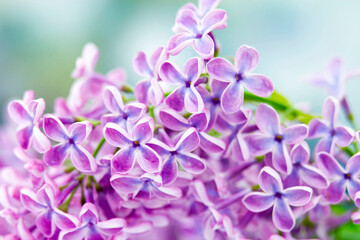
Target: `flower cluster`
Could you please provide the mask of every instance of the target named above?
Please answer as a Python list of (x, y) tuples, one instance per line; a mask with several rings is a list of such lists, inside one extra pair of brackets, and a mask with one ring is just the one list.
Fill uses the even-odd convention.
[[(231, 60), (219, 56), (220, 49), (213, 34), (226, 27), (228, 17), (225, 11), (217, 8), (220, 0), (199, 0), (199, 5), (187, 4), (178, 11), (173, 29), (175, 33), (166, 46), (157, 48), (150, 57), (140, 51), (133, 61), (133, 68), (141, 80), (132, 88), (125, 84), (126, 73), (121, 69), (114, 69), (105, 75), (95, 71), (99, 55), (98, 49), (93, 43), (86, 44), (71, 76), (75, 79), (68, 98), (60, 98), (55, 101), (53, 113), (45, 113), (45, 99), (37, 99), (32, 91), (25, 92), (23, 99), (11, 101), (7, 107), (11, 120), (1, 129), (0, 162), (0, 234), (6, 239), (115, 239), (262, 239), (327, 238), (334, 234), (331, 229), (340, 227), (351, 219), (356, 224), (360, 223), (360, 158), (358, 147), (360, 132), (355, 131), (353, 117), (345, 97), (344, 80), (360, 75), (359, 69), (341, 75), (341, 62), (338, 58), (330, 62), (328, 74), (309, 77), (311, 83), (325, 88), (330, 95), (324, 102), (321, 117), (312, 115), (294, 107), (281, 95), (275, 91), (272, 82), (268, 77), (255, 72), (260, 59), (257, 50), (247, 45), (240, 46)], [(195, 56), (179, 66), (171, 60), (189, 45), (193, 48)], [(352, 128), (337, 122), (342, 107)], [(345, 209), (339, 214), (334, 210)]]

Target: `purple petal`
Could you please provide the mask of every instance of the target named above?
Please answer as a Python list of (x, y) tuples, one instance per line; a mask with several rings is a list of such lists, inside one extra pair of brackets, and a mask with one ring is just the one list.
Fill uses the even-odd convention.
[(180, 53), (183, 49), (193, 41), (193, 37), (190, 34), (186, 33), (180, 33), (170, 38), (167, 49), (168, 49), (168, 53), (171, 55), (176, 55)]
[(204, 104), (203, 100), (201, 96), (194, 86), (190, 86), (185, 92), (184, 100), (184, 104), (187, 111), (191, 113), (199, 113), (203, 111), (204, 109)]
[(176, 84), (176, 85), (180, 84), (184, 84), (187, 80), (185, 76), (184, 76), (182, 72), (176, 64), (169, 62), (164, 62), (161, 66), (159, 72), (160, 78), (164, 81), (171, 84)]
[(233, 81), (235, 78), (236, 72), (233, 65), (227, 60), (223, 58), (214, 58), (208, 62), (206, 67), (208, 72), (210, 76), (211, 77), (220, 81), (229, 82)]
[(253, 212), (261, 212), (266, 210), (270, 208), (274, 204), (275, 198), (273, 195), (270, 195), (266, 193), (258, 192), (253, 192), (248, 194), (243, 198), (243, 200), (242, 201), (246, 208)]
[(355, 197), (355, 194), (360, 191), (360, 183), (359, 179), (352, 179), (348, 181), (347, 185), (347, 189), (349, 194), (352, 199), (356, 198)]
[(122, 128), (117, 125), (118, 124), (112, 123), (107, 123), (104, 128), (103, 131), (104, 138), (106, 139), (106, 142), (113, 146), (120, 147), (124, 147), (130, 145), (132, 141), (130, 136), (125, 129)]
[(346, 164), (346, 171), (352, 175), (354, 175), (356, 178), (359, 175), (360, 171), (360, 153), (358, 153), (356, 154), (350, 158)]
[(30, 148), (31, 146), (32, 141), (33, 127), (31, 124), (30, 126), (26, 126), (21, 129), (17, 131), (16, 136), (16, 138), (19, 144), (22, 148), (26, 150)]
[(149, 66), (147, 61), (146, 56), (144, 52), (138, 52), (137, 56), (134, 59), (132, 64), (133, 68), (137, 74), (144, 77), (148, 76), (152, 76), (152, 71)]
[(25, 123), (32, 122), (32, 118), (30, 114), (27, 109), (27, 107), (25, 103), (21, 101), (13, 101), (9, 103), (8, 107), (8, 111), (10, 116), (16, 123), (21, 124)]
[(199, 146), (200, 142), (200, 141), (199, 137), (195, 128), (190, 128), (184, 132), (181, 136), (176, 145), (175, 148), (178, 152), (190, 152), (194, 150)]
[(154, 106), (158, 106), (159, 105), (163, 102), (164, 98), (164, 93), (160, 84), (159, 83), (157, 78), (151, 78), (150, 82), (151, 82), (148, 94), (148, 96), (150, 103), (154, 105)]
[(94, 70), (98, 61), (99, 53), (97, 46), (92, 43), (87, 43), (84, 47), (82, 53), (82, 58), (85, 63), (87, 70)]
[(215, 9), (206, 14), (201, 24), (203, 31), (204, 34), (206, 34), (217, 28), (226, 24), (228, 17), (226, 11), (219, 9)]
[(39, 153), (43, 153), (47, 151), (51, 148), (51, 143), (47, 137), (41, 132), (38, 126), (34, 126), (32, 130), (33, 142), (35, 148)]
[(259, 174), (258, 178), (258, 182), (261, 189), (265, 192), (271, 194), (273, 194), (277, 192), (282, 192), (283, 188), (282, 182), (279, 174), (273, 169), (267, 166), (263, 168), (262, 169)]
[(281, 199), (277, 199), (274, 204), (273, 214), (272, 217), (274, 224), (280, 231), (287, 232), (291, 231), (291, 230), (295, 225), (295, 219), (292, 211), (290, 207), (285, 201)]
[(214, 52), (214, 43), (211, 37), (208, 35), (203, 34), (201, 37), (202, 38), (196, 38), (194, 39), (192, 44), (194, 49), (202, 58), (207, 59), (211, 58), (213, 56)]
[(317, 155), (317, 164), (320, 170), (324, 173), (329, 177), (331, 178), (335, 178), (340, 176), (342, 177), (344, 172), (342, 168), (336, 159), (331, 155), (325, 152), (322, 152)]
[(68, 155), (69, 154), (71, 145), (70, 146), (67, 142), (65, 143), (61, 143), (53, 147), (48, 151), (45, 153), (43, 158), (46, 163), (50, 166), (56, 167), (57, 166), (61, 165)]
[(39, 201), (39, 202), (51, 207), (54, 205), (54, 191), (51, 185), (45, 183), (38, 191), (36, 194)]
[(284, 141), (288, 144), (295, 144), (299, 143), (305, 139), (308, 133), (308, 127), (304, 124), (297, 124), (284, 129), (283, 134)]
[(234, 60), (235, 69), (240, 73), (250, 72), (254, 70), (258, 64), (259, 58), (258, 52), (253, 48), (246, 45), (242, 45), (237, 51), (235, 55)]
[(203, 16), (209, 12), (213, 9), (215, 9), (220, 2), (220, 0), (199, 0), (198, 3), (198, 10), (202, 17)]
[(103, 100), (106, 107), (110, 112), (115, 113), (121, 113), (122, 109), (124, 109), (124, 106), (122, 98), (120, 92), (119, 92), (116, 87), (110, 86), (106, 88), (103, 93)]
[(256, 156), (260, 156), (271, 151), (276, 142), (274, 141), (272, 137), (268, 137), (261, 134), (252, 134), (244, 137), (245, 142), (246, 142), (250, 152), (251, 152), (252, 155)]
[(268, 78), (266, 76), (260, 75), (250, 74), (252, 75), (247, 75), (243, 80), (242, 82), (247, 89), (252, 93), (258, 96), (262, 97), (266, 97), (270, 96), (273, 92), (274, 91), (274, 87), (272, 81)]
[(221, 97), (221, 106), (224, 112), (228, 114), (233, 113), (239, 111), (243, 103), (244, 95), (244, 89), (241, 83), (235, 82), (231, 82), (227, 87)]
[(165, 200), (172, 200), (179, 199), (182, 195), (181, 189), (177, 188), (163, 187), (157, 187), (159, 188), (154, 188), (153, 193), (157, 198)]
[(29, 106), (28, 104), (29, 110), (33, 116), (33, 122), (39, 122), (39, 121), (43, 114), (46, 106), (45, 101), (45, 100), (41, 98), (39, 99), (30, 101)]
[(31, 190), (26, 188), (22, 188), (24, 189), (21, 189), (21, 196), (20, 194), (21, 201), (25, 208), (32, 212), (37, 213), (38, 213), (46, 209), (46, 206), (43, 205), (38, 202), (36, 194)]
[(349, 145), (354, 139), (354, 135), (355, 135), (354, 131), (350, 128), (343, 126), (339, 126), (335, 128), (334, 142), (339, 146), (341, 147), (345, 147)]
[(300, 174), (300, 178), (308, 185), (312, 187), (320, 189), (324, 189), (328, 187), (330, 185), (329, 184), (325, 175), (318, 169), (308, 165), (303, 164), (299, 173)]
[(354, 202), (357, 207), (359, 207), (360, 205), (360, 191), (356, 193), (353, 199)]
[(158, 72), (158, 68), (162, 62), (166, 61), (169, 57), (169, 55), (165, 47), (158, 47), (153, 53), (150, 59), (150, 62), (149, 62), (151, 66), (154, 70), (154, 71)]
[(310, 156), (310, 150), (308, 145), (306, 142), (302, 142), (302, 143), (297, 145), (292, 148), (290, 155), (290, 157), (294, 163), (305, 163), (309, 162)]
[(77, 228), (71, 231), (66, 232), (62, 232), (60, 236), (60, 239), (63, 240), (69, 240), (80, 239), (84, 239), (88, 233), (88, 228), (86, 226), (82, 226), (84, 227)]
[(202, 113), (195, 114), (190, 117), (188, 121), (190, 125), (194, 127), (200, 132), (204, 131), (207, 127), (208, 123), (208, 118), (206, 112), (200, 112)]
[(135, 163), (135, 156), (134, 149), (130, 147), (126, 148), (123, 148), (121, 149), (112, 157), (111, 162), (112, 167), (116, 173), (128, 173), (133, 167)]
[(128, 103), (124, 108), (124, 112), (126, 112), (128, 118), (127, 119), (132, 122), (135, 122), (139, 120), (145, 113), (147, 109), (146, 105), (145, 105), (141, 103)]
[(137, 155), (137, 161), (141, 168), (145, 171), (149, 173), (152, 173), (159, 172), (161, 165), (161, 159), (157, 153), (154, 150), (147, 146), (142, 146), (138, 154)]
[(177, 158), (178, 162), (184, 170), (192, 174), (200, 174), (204, 172), (206, 168), (206, 167), (204, 163), (197, 155), (189, 153), (183, 153), (178, 155), (177, 154)]
[(88, 202), (83, 205), (79, 214), (80, 221), (83, 223), (91, 222), (95, 224), (97, 223), (99, 218), (99, 214), (97, 209), (95, 205), (91, 203)]
[(164, 126), (172, 130), (177, 131), (181, 131), (187, 128), (188, 124), (188, 121), (184, 117), (179, 114), (174, 110), (170, 108), (164, 108), (160, 110), (159, 115), (160, 119)]
[(122, 231), (126, 224), (126, 222), (124, 219), (118, 218), (114, 218), (109, 220), (100, 222), (96, 225), (96, 227), (99, 231), (105, 235), (112, 236), (114, 236), (118, 234)]
[(77, 218), (70, 214), (65, 213), (60, 210), (55, 208), (53, 214), (53, 219), (57, 227), (58, 227), (62, 230), (68, 230), (76, 228), (79, 224), (79, 220)]
[(325, 101), (323, 105), (322, 111), (322, 115), (325, 121), (327, 121), (329, 124), (330, 128), (334, 128), (335, 124), (336, 124), (339, 113), (339, 109), (340, 109), (339, 103), (336, 99), (332, 97), (328, 97)]
[(306, 205), (310, 200), (312, 196), (313, 191), (312, 190), (310, 187), (300, 186), (295, 186), (297, 187), (292, 187), (288, 188), (283, 191), (283, 197), (286, 198), (287, 202), (289, 205), (297, 207)]
[(257, 109), (256, 112), (255, 117), (256, 123), (259, 128), (263, 133), (268, 134), (274, 136), (275, 134), (279, 134), (280, 130), (280, 121), (277, 113), (273, 108), (268, 105), (264, 104), (260, 104)]
[(317, 144), (315, 148), (315, 153), (325, 152), (329, 153), (333, 153), (334, 147), (335, 146), (334, 144), (333, 137), (328, 137), (321, 139)]
[(81, 172), (86, 173), (92, 173), (96, 172), (97, 168), (97, 166), (95, 158), (83, 147), (79, 145), (75, 145), (71, 150), (70, 153), (70, 157), (73, 164), (75, 168)]
[(141, 103), (148, 104), (148, 92), (151, 85), (150, 83), (151, 82), (146, 79), (146, 80), (141, 81), (136, 84), (134, 90), (134, 94), (137, 100)]
[(52, 212), (53, 211), (49, 210), (47, 211), (46, 211), (37, 216), (36, 221), (36, 225), (41, 233), (43, 233), (45, 237), (50, 237), (54, 234), (55, 230), (55, 225), (52, 221)]
[(131, 135), (132, 133), (132, 138), (136, 141), (138, 141), (144, 143), (150, 141), (153, 136), (154, 126), (155, 125), (154, 120), (152, 117), (147, 116), (138, 121), (134, 128), (133, 129)]
[(177, 27), (183, 28), (190, 32), (194, 33), (197, 32), (197, 25), (198, 25), (196, 13), (192, 11), (187, 9), (183, 9), (185, 10), (180, 10), (176, 18), (176, 24), (181, 25)]
[(140, 178), (132, 176), (127, 176), (115, 174), (111, 177), (110, 182), (113, 188), (118, 192), (122, 194), (126, 194), (137, 193), (141, 188), (144, 182), (138, 179)]
[(68, 132), (62, 122), (55, 116), (50, 114), (46, 114), (44, 117), (44, 123), (43, 128), (44, 126), (44, 131), (48, 137), (58, 142), (67, 141), (69, 137), (68, 136)]
[(282, 144), (277, 144), (273, 152), (272, 157), (272, 162), (276, 170), (277, 170), (284, 173), (290, 174), (292, 170), (292, 165), (291, 161), (286, 145)]
[(351, 214), (351, 219), (352, 219), (354, 224), (360, 224), (360, 211), (358, 211)]
[(181, 86), (177, 88), (165, 99), (165, 103), (171, 108), (177, 111), (182, 111), (184, 108), (184, 102), (185, 90), (186, 88), (182, 86)]
[(346, 185), (346, 181), (343, 179), (339, 179), (341, 180), (338, 180), (331, 182), (329, 187), (328, 188), (321, 191), (321, 192), (325, 199), (329, 201), (330, 203), (335, 204), (339, 203), (341, 200), (345, 191)]
[(161, 174), (163, 186), (171, 183), (176, 179), (178, 170), (177, 162), (174, 157), (170, 157), (165, 163), (162, 169)]
[(310, 139), (314, 138), (318, 138), (326, 135), (329, 134), (330, 130), (326, 124), (321, 120), (316, 118), (313, 118), (309, 123), (309, 131), (308, 138)]
[(83, 122), (79, 122), (72, 124), (69, 128), (69, 134), (76, 144), (80, 144), (84, 141), (86, 140), (92, 130), (92, 124), (88, 121), (81, 121)]
[(204, 68), (204, 64), (202, 60), (201, 60), (197, 57), (196, 57), (188, 60), (184, 65), (184, 73), (191, 82), (195, 83), (199, 78)]
[(217, 153), (222, 152), (225, 148), (226, 147), (224, 141), (215, 137), (209, 135), (205, 133), (201, 133), (199, 134), (200, 140), (200, 147), (205, 151), (211, 153)]

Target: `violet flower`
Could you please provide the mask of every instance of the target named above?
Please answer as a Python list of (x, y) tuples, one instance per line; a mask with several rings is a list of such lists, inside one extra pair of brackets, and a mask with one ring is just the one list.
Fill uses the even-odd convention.
[(289, 232), (295, 227), (295, 220), (290, 206), (303, 206), (310, 201), (312, 194), (312, 189), (304, 186), (299, 186), (283, 189), (282, 181), (278, 173), (270, 167), (264, 167), (259, 174), (258, 182), (261, 189), (265, 192), (253, 192), (246, 195), (241, 202), (252, 212), (261, 212), (266, 210), (273, 206), (273, 212), (272, 217), (274, 224), (280, 231)]
[(29, 189), (25, 188), (21, 189), (21, 201), (26, 208), (33, 213), (36, 214), (36, 225), (40, 231), (44, 236), (49, 237), (53, 236), (57, 227), (63, 230), (68, 230), (75, 227), (78, 223), (77, 219), (71, 215), (63, 212), (56, 207), (56, 201), (53, 188), (48, 184), (44, 184), (36, 193)]
[(113, 218), (109, 220), (105, 221), (99, 221), (99, 214), (97, 209), (95, 205), (91, 203), (85, 203), (82, 207), (79, 214), (79, 218), (81, 223), (77, 225), (77, 226), (70, 230), (63, 230), (60, 234), (59, 239), (64, 240), (82, 239), (89, 240), (97, 239), (101, 240), (105, 239), (109, 239), (109, 237), (115, 236), (121, 233), (121, 232), (126, 225), (126, 221), (121, 218)]
[(243, 103), (244, 95), (244, 86), (252, 93), (261, 97), (267, 97), (271, 95), (273, 91), (273, 85), (270, 79), (265, 76), (251, 73), (256, 67), (259, 59), (259, 55), (255, 49), (245, 45), (242, 45), (237, 51), (234, 58), (234, 65), (227, 60), (219, 57), (210, 60), (207, 64), (207, 71), (212, 78), (229, 83), (229, 84), (221, 96), (221, 105), (225, 113), (233, 113), (239, 110)]
[(106, 140), (110, 145), (122, 148), (111, 158), (111, 166), (116, 173), (129, 173), (135, 164), (136, 161), (144, 171), (151, 173), (159, 172), (161, 167), (161, 159), (157, 153), (146, 144), (153, 138), (154, 124), (154, 120), (150, 117), (145, 117), (139, 120), (132, 130), (130, 134), (124, 129), (113, 123), (107, 123), (104, 128), (103, 133)]
[(114, 87), (110, 86), (111, 87), (107, 87), (103, 93), (103, 97), (104, 103), (106, 107), (111, 113), (107, 114), (102, 117), (102, 122), (105, 123), (109, 122), (113, 122), (118, 124), (126, 130), (129, 124), (134, 124), (145, 114), (146, 110), (146, 105), (139, 103), (129, 103), (124, 105), (120, 92)]
[(97, 169), (97, 165), (95, 160), (93, 156), (81, 145), (87, 138), (92, 130), (92, 126), (90, 122), (86, 121), (81, 122), (77, 122), (71, 125), (68, 130), (67, 130), (63, 124), (56, 116), (50, 114), (44, 115), (44, 130), (47, 136), (60, 143), (51, 148), (51, 149), (44, 154), (44, 161), (50, 166), (56, 167), (61, 165), (69, 154), (72, 162), (75, 168), (84, 173), (94, 173)]
[(272, 153), (272, 162), (276, 170), (289, 174), (292, 172), (292, 165), (287, 145), (301, 143), (306, 137), (308, 133), (308, 127), (304, 124), (297, 124), (284, 129), (280, 125), (280, 120), (275, 110), (267, 104), (260, 104), (256, 111), (255, 117), (256, 123), (261, 133), (254, 133), (245, 137), (245, 140), (251, 153), (255, 156), (260, 156), (270, 152)]
[(338, 126), (337, 123), (340, 108), (339, 103), (336, 99), (332, 97), (328, 97), (323, 104), (322, 113), (323, 120), (316, 118), (312, 119), (309, 123), (309, 132), (308, 139), (323, 137), (317, 144), (315, 150), (315, 154), (324, 151), (330, 153), (334, 153), (335, 144), (341, 147), (345, 147), (349, 145), (354, 139), (355, 132), (351, 128), (344, 126)]
[(214, 53), (214, 41), (208, 34), (213, 30), (219, 28), (225, 28), (228, 17), (227, 14), (224, 10), (216, 9), (210, 11), (202, 18), (198, 18), (197, 13), (190, 9), (183, 9), (178, 12), (176, 19), (176, 23), (173, 29), (179, 33), (175, 35), (169, 40), (167, 49), (170, 55), (176, 55), (182, 51), (188, 45), (192, 44), (193, 48), (202, 58), (207, 59), (211, 58)]
[(198, 113), (203, 111), (204, 107), (204, 103), (199, 93), (195, 87), (204, 81), (200, 77), (204, 67), (203, 62), (198, 58), (191, 58), (186, 62), (182, 72), (174, 63), (168, 62), (163, 63), (160, 68), (159, 74), (162, 80), (170, 84), (178, 86), (165, 100), (166, 104), (177, 111), (182, 111), (185, 107), (188, 112), (193, 113)]
[(8, 106), (8, 111), (10, 116), (19, 126), (17, 131), (16, 138), (20, 146), (25, 150), (29, 149), (33, 146), (38, 152), (43, 153), (47, 151), (51, 148), (51, 144), (47, 137), (41, 132), (39, 125), (43, 114), (45, 109), (45, 100), (41, 98), (36, 100), (19, 100), (11, 101)]
[(330, 186), (326, 189), (322, 190), (322, 194), (326, 200), (327, 200), (331, 203), (339, 203), (344, 194), (346, 188), (351, 198), (354, 199), (356, 192), (360, 191), (360, 181), (359, 177), (360, 171), (360, 154), (358, 153), (353, 156), (348, 160), (344, 169), (333, 156), (328, 153), (324, 152), (320, 152), (317, 156), (317, 164), (319, 168), (322, 172), (326, 174), (330, 181)]
[[(203, 19), (206, 15), (208, 13), (216, 8), (220, 2), (220, 0), (199, 0), (198, 3), (198, 7), (197, 7), (192, 3), (188, 3), (184, 5), (184, 6), (180, 8), (178, 14), (183, 10), (188, 9), (194, 11), (199, 19)], [(227, 25), (224, 22), (225, 26), (220, 26), (215, 29), (221, 29), (225, 27)], [(175, 31), (176, 33), (176, 28)]]
[(163, 91), (158, 81), (160, 80), (158, 73), (160, 65), (165, 61), (168, 60), (168, 55), (167, 51), (164, 47), (160, 47), (155, 50), (150, 59), (150, 61), (148, 61), (144, 52), (139, 52), (133, 61), (133, 68), (137, 74), (145, 78), (145, 79), (137, 83), (134, 90), (134, 93), (137, 99), (141, 103), (147, 104), (150, 102), (152, 105), (157, 106), (162, 103), (164, 96)]

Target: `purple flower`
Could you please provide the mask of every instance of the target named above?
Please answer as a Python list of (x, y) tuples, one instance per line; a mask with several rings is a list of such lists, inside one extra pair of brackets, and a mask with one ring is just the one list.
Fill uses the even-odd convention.
[(44, 115), (44, 130), (47, 136), (56, 141), (60, 143), (52, 147), (49, 151), (44, 154), (44, 159), (46, 163), (50, 166), (60, 166), (69, 154), (70, 158), (75, 168), (82, 172), (87, 173), (94, 173), (97, 169), (97, 165), (95, 160), (93, 156), (81, 145), (87, 138), (92, 130), (92, 126), (90, 122), (86, 121), (74, 123), (67, 130), (63, 124), (56, 116), (50, 114)]
[(139, 177), (130, 175), (128, 176), (116, 174), (111, 177), (110, 181), (113, 188), (120, 194), (127, 195), (131, 194), (131, 198), (148, 199), (155, 197), (164, 200), (174, 200), (179, 198), (183, 195), (179, 188), (170, 187), (166, 187), (162, 186), (162, 181), (160, 175), (157, 175), (146, 173)]
[(262, 75), (255, 74), (251, 74), (258, 64), (259, 56), (256, 50), (243, 44), (237, 51), (234, 58), (234, 65), (224, 58), (214, 58), (207, 63), (207, 71), (212, 78), (229, 83), (229, 84), (221, 96), (221, 106), (226, 113), (232, 113), (238, 111), (243, 104), (244, 92), (244, 86), (252, 93), (261, 97), (267, 97), (271, 95), (273, 91), (273, 85), (270, 79)]
[(207, 59), (211, 58), (214, 53), (214, 41), (208, 34), (213, 30), (219, 28), (223, 28), (226, 26), (227, 18), (228, 18), (227, 13), (223, 10), (218, 9), (210, 10), (203, 18), (199, 18), (196, 12), (193, 11), (193, 9), (181, 9), (176, 18), (176, 23), (173, 29), (179, 33), (170, 38), (168, 45), (168, 52), (172, 55), (176, 55), (184, 49), (188, 45), (192, 44), (193, 48), (202, 58)]
[(205, 151), (213, 153), (217, 153), (223, 151), (225, 147), (225, 143), (220, 139), (213, 137), (208, 134), (204, 132), (207, 128), (208, 122), (208, 114), (204, 112), (200, 113), (194, 114), (187, 119), (186, 119), (178, 113), (172, 109), (168, 108), (164, 108), (160, 110), (159, 115), (161, 121), (164, 126), (172, 130), (177, 131), (183, 131), (187, 129), (192, 127), (196, 129), (200, 139), (200, 147)]
[(310, 157), (310, 151), (308, 146), (305, 141), (301, 143), (294, 146), (290, 153), (290, 157), (292, 161), (292, 172), (286, 177), (284, 181), (285, 185), (290, 187), (293, 186), (297, 186), (301, 185), (301, 181), (305, 182), (308, 185), (315, 188), (321, 189), (328, 188), (329, 184), (326, 177), (323, 172), (316, 168), (308, 164)]
[(104, 128), (103, 133), (106, 140), (110, 145), (122, 148), (111, 158), (111, 164), (114, 171), (118, 173), (128, 173), (134, 166), (135, 162), (137, 162), (143, 170), (150, 173), (159, 172), (161, 167), (161, 159), (157, 153), (146, 144), (153, 138), (154, 124), (154, 120), (150, 117), (145, 117), (139, 120), (132, 130), (130, 134), (124, 129), (113, 123), (107, 123)]
[(32, 99), (17, 100), (10, 102), (8, 106), (8, 111), (10, 116), (15, 122), (19, 124), (16, 136), (18, 142), (21, 147), (26, 150), (31, 148), (33, 144), (38, 152), (42, 153), (47, 151), (51, 148), (51, 144), (47, 137), (42, 133), (39, 127), (41, 118), (44, 112), (45, 108), (45, 100), (41, 98), (33, 101)]
[(103, 97), (104, 103), (106, 107), (111, 113), (107, 114), (102, 117), (102, 122), (106, 123), (109, 122), (113, 122), (119, 124), (122, 128), (127, 129), (129, 124), (135, 124), (145, 113), (147, 108), (144, 104), (135, 102), (136, 103), (131, 103), (124, 105), (120, 92), (116, 88), (111, 86), (112, 87), (107, 87), (103, 93)]
[(126, 225), (126, 221), (121, 218), (113, 218), (109, 220), (105, 221), (99, 221), (99, 214), (97, 209), (95, 205), (91, 203), (85, 203), (82, 207), (79, 214), (80, 224), (71, 230), (65, 230), (60, 233), (59, 239), (64, 240), (83, 239), (88, 240), (99, 239), (97, 240), (109, 239), (109, 237), (119, 235), (123, 229)]
[(344, 62), (339, 58), (333, 58), (329, 63), (327, 67), (327, 72), (324, 74), (317, 74), (309, 77), (305, 80), (317, 87), (325, 88), (328, 95), (332, 96), (340, 101), (345, 95), (345, 82), (349, 79), (354, 78), (360, 76), (360, 69), (354, 69), (348, 72), (344, 72), (342, 67)]
[(161, 65), (159, 73), (162, 80), (168, 83), (178, 86), (165, 100), (166, 104), (177, 111), (182, 111), (185, 107), (188, 112), (193, 113), (198, 113), (203, 111), (204, 107), (204, 103), (199, 93), (195, 87), (204, 81), (200, 76), (203, 70), (204, 66), (202, 61), (198, 58), (190, 58), (185, 64), (182, 72), (175, 64), (170, 62), (166, 62)]
[(53, 236), (57, 227), (63, 230), (67, 230), (75, 227), (78, 223), (78, 219), (69, 214), (65, 213), (58, 209), (56, 207), (53, 188), (48, 184), (44, 184), (36, 193), (29, 189), (25, 188), (21, 189), (21, 201), (25, 207), (27, 209), (36, 215), (36, 225), (41, 233), (48, 237)]
[(167, 51), (164, 47), (160, 47), (155, 50), (150, 59), (149, 63), (144, 52), (139, 52), (133, 61), (133, 67), (136, 73), (141, 76), (146, 78), (135, 85), (134, 93), (138, 101), (145, 104), (151, 103), (152, 105), (157, 106), (162, 103), (164, 96), (163, 91), (158, 81), (160, 80), (158, 74), (159, 68), (162, 63), (168, 59), (168, 55)]
[(328, 97), (323, 104), (322, 113), (323, 120), (316, 118), (312, 119), (309, 123), (309, 132), (308, 139), (323, 137), (317, 144), (315, 150), (315, 154), (323, 151), (330, 153), (334, 153), (335, 144), (341, 147), (345, 147), (349, 145), (354, 139), (355, 132), (351, 128), (344, 126), (337, 126), (337, 122), (339, 114), (339, 103), (336, 99), (332, 97)]
[(150, 146), (155, 143), (153, 147), (162, 157), (164, 160), (164, 164), (161, 172), (162, 182), (165, 185), (171, 183), (176, 179), (178, 171), (178, 164), (187, 172), (194, 174), (200, 174), (205, 171), (206, 167), (204, 162), (196, 155), (191, 153), (193, 151), (199, 146), (200, 142), (199, 137), (195, 128), (190, 128), (182, 134), (174, 147), (170, 147), (162, 142), (155, 139), (150, 143)]
[(301, 143), (306, 137), (308, 133), (308, 127), (303, 124), (297, 124), (284, 129), (280, 125), (280, 120), (275, 110), (271, 107), (265, 104), (260, 104), (257, 109), (255, 116), (256, 123), (261, 133), (256, 133), (246, 136), (245, 139), (247, 141), (250, 152), (257, 157), (269, 152), (272, 152), (272, 162), (276, 170), (289, 174), (292, 172), (292, 165), (288, 150), (287, 145)]
[(266, 210), (273, 206), (273, 211), (272, 218), (275, 226), (281, 231), (288, 232), (292, 230), (295, 225), (295, 221), (293, 213), (290, 206), (303, 206), (310, 201), (312, 194), (312, 189), (308, 187), (303, 186), (291, 187), (284, 190), (281, 179), (278, 173), (269, 167), (264, 167), (260, 172), (258, 179), (259, 187), (265, 192), (253, 192), (246, 195), (241, 202), (252, 212), (261, 212)]
[[(178, 13), (178, 14), (183, 10), (188, 9), (194, 11), (199, 19), (203, 19), (206, 15), (208, 13), (216, 8), (220, 2), (220, 0), (199, 0), (198, 3), (198, 7), (197, 7), (192, 3), (188, 3), (181, 7)], [(224, 22), (225, 26), (221, 26), (216, 28), (216, 29), (220, 29), (225, 27), (227, 25)]]
[(319, 168), (322, 172), (326, 174), (330, 181), (330, 186), (326, 189), (322, 191), (322, 195), (331, 203), (336, 203), (340, 202), (343, 196), (346, 188), (352, 200), (354, 199), (356, 192), (360, 191), (360, 181), (359, 177), (360, 171), (360, 153), (356, 154), (347, 161), (345, 169), (341, 166), (333, 156), (326, 152), (322, 152), (317, 155), (317, 164)]

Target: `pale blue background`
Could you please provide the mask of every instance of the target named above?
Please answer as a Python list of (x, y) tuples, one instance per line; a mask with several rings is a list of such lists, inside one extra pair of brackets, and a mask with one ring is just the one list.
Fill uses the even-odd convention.
[[(171, 30), (177, 9), (187, 1), (180, 0), (123, 0), (119, 1), (101, 0), (40, 0), (36, 1), (22, 0), (0, 0), (0, 108), (4, 108), (8, 99), (21, 96), (25, 89), (34, 89), (38, 97), (44, 97), (50, 107), (56, 96), (67, 96), (72, 80), (69, 75), (73, 69), (76, 57), (80, 55), (82, 47), (86, 42), (91, 41), (98, 45), (101, 51), (100, 61), (97, 69), (104, 73), (113, 68), (120, 66), (127, 70), (131, 84), (140, 79), (133, 73), (131, 62), (137, 51), (142, 50), (150, 54), (157, 46), (166, 44), (169, 37), (173, 34)], [(360, 67), (360, 1), (356, 0), (341, 1), (283, 0), (260, 1), (254, 0), (224, 0), (219, 6), (229, 13), (228, 28), (214, 33), (222, 46), (222, 55), (227, 56), (233, 55), (241, 44), (247, 44), (258, 49), (260, 56), (260, 62), (256, 71), (268, 75), (273, 81), (277, 90), (289, 97), (292, 102), (311, 101), (315, 112), (320, 110), (325, 94), (322, 90), (313, 88), (300, 80), (309, 73), (323, 71), (329, 59), (335, 56), (343, 56), (346, 68)], [(360, 86), (360, 78), (346, 84), (352, 108), (359, 113), (355, 116), (360, 120), (359, 92)], [(181, 63), (192, 53), (189, 49), (176, 60)]]

